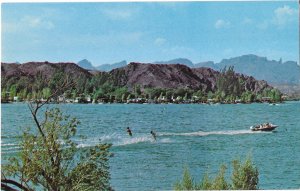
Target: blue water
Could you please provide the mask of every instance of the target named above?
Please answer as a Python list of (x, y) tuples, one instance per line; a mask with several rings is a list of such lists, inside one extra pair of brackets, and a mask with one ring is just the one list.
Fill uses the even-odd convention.
[[(205, 172), (216, 173), (222, 163), (228, 166), (227, 177), (230, 177), (231, 168), (231, 161), (236, 158), (245, 159), (249, 152), (259, 171), (259, 189), (300, 189), (300, 102), (286, 102), (288, 103), (275, 105), (261, 104), (213, 105), (179, 105), (171, 104), (167, 105), (103, 104), (87, 105), (77, 104), (59, 104), (53, 106), (61, 108), (65, 113), (78, 118), (81, 122), (78, 128), (78, 135), (84, 135), (88, 138), (84, 140), (77, 135), (76, 139), (80, 147), (90, 146), (100, 142), (106, 142), (114, 144), (111, 150), (115, 155), (110, 159), (111, 181), (112, 187), (117, 190), (145, 190), (172, 189), (175, 182), (181, 178), (184, 167), (188, 166), (196, 181), (200, 180)], [(6, 162), (8, 156), (15, 154), (18, 150), (17, 137), (22, 129), (33, 124), (28, 108), (26, 104), (2, 104), (2, 120), (1, 124), (2, 134), (2, 163)], [(273, 132), (251, 132), (248, 127), (264, 122), (270, 122), (280, 126)], [(152, 129), (158, 134), (157, 141), (154, 141), (150, 133)], [(133, 137), (129, 137), (125, 130), (127, 126), (132, 129)]]

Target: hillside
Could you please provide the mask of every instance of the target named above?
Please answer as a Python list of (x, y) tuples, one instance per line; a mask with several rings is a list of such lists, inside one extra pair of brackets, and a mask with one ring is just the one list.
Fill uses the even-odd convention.
[(294, 61), (290, 61), (282, 62), (282, 60), (277, 61), (273, 60), (269, 60), (265, 57), (262, 57), (251, 54), (245, 55), (228, 59), (224, 59), (218, 63), (210, 62), (212, 61), (199, 63), (194, 65), (194, 67), (209, 67), (217, 71), (219, 71), (225, 67), (234, 66), (235, 72), (242, 73), (247, 75), (252, 76), (259, 80), (264, 80), (273, 85), (278, 84), (284, 84), (295, 85), (300, 84), (300, 66)]
[[(178, 64), (159, 64), (131, 63), (123, 67), (115, 69), (109, 72), (98, 72), (94, 71), (90, 72), (73, 63), (59, 63), (37, 62), (31, 62), (23, 64), (10, 64), (2, 63), (1, 69), (2, 87), (7, 88), (14, 84), (27, 83), (34, 83), (37, 76), (39, 75), (47, 81), (52, 80), (59, 73), (61, 74), (60, 78), (64, 78), (68, 75), (80, 85), (76, 86), (81, 89), (84, 89), (83, 85), (88, 86), (90, 92), (91, 90), (102, 84), (107, 83), (117, 87), (128, 87), (130, 91), (135, 85), (139, 85), (143, 88), (167, 88), (171, 89), (186, 88), (194, 90), (202, 90), (203, 92), (216, 91), (217, 78), (220, 73), (209, 68), (190, 68), (184, 65)], [(272, 88), (264, 81), (258, 81), (251, 77), (245, 75), (235, 74), (236, 78), (241, 80), (244, 82), (242, 91), (251, 91), (255, 93), (261, 92), (266, 88)]]
[(195, 67), (194, 66), (194, 65), (189, 59), (183, 58), (176, 58), (178, 59), (174, 59), (167, 61), (157, 61), (152, 63), (155, 64), (180, 64), (185, 65), (191, 68)]
[(81, 76), (87, 77), (87, 78), (91, 77), (91, 74), (86, 70), (73, 63), (60, 63), (38, 62), (29, 62), (27, 63), (21, 64), (9, 63), (11, 64), (5, 63), (1, 63), (1, 76), (8, 79), (11, 78), (16, 78), (18, 79), (22, 77), (34, 78), (35, 77), (39, 74), (43, 76), (45, 79), (49, 79), (53, 77), (57, 73), (61, 72), (74, 78)]
[[(111, 83), (117, 86), (126, 86), (132, 88), (136, 84), (138, 84), (145, 88), (148, 87), (171, 88), (171, 89), (182, 88), (187, 88), (195, 90), (199, 89), (205, 92), (216, 91), (217, 78), (220, 73), (209, 68), (190, 68), (184, 65), (178, 64), (159, 64), (131, 63), (125, 67), (115, 69), (110, 72), (109, 73)], [(244, 75), (235, 74), (237, 77), (245, 82), (243, 89), (243, 91), (251, 91), (255, 93), (262, 92), (266, 88), (271, 88), (265, 81), (258, 81), (251, 77)]]
[[(174, 59), (167, 61), (157, 61), (152, 64), (180, 64), (185, 65), (191, 68), (196, 68), (205, 67), (210, 68), (216, 71), (220, 71), (225, 67), (234, 66), (234, 70), (238, 73), (244, 74), (255, 78), (259, 80), (264, 80), (271, 84), (279, 87), (280, 88), (282, 84), (286, 87), (289, 86), (291, 87), (300, 84), (300, 66), (294, 61), (290, 61), (282, 62), (282, 60), (277, 61), (273, 60), (269, 60), (265, 57), (261, 57), (253, 54), (246, 55), (225, 59), (218, 63), (214, 63), (213, 61), (202, 62), (198, 63), (194, 63), (188, 59), (184, 58), (180, 58)], [(111, 64), (105, 64), (95, 67), (87, 60), (85, 59), (76, 64), (85, 69), (91, 70), (110, 71), (117, 68), (122, 67), (127, 65), (127, 61), (122, 61), (117, 63)]]
[[(23, 64), (13, 64), (1, 63), (1, 87), (4, 92), (7, 91), (12, 95), (18, 95), (24, 99), (28, 96), (30, 97), (35, 96), (39, 92), (46, 88), (50, 88), (50, 91), (55, 91), (58, 85), (60, 85), (67, 78), (77, 83), (76, 89), (81, 89), (85, 81), (91, 78), (93, 75), (86, 70), (73, 63), (60, 63), (38, 62), (30, 62)], [(48, 90), (43, 90), (48, 92)]]

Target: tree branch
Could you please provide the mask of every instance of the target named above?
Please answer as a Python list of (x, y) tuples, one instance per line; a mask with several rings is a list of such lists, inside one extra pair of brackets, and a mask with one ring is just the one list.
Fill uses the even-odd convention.
[(2, 188), (7, 188), (8, 191), (14, 190), (12, 191), (16, 190), (11, 187), (6, 185), (6, 184), (10, 184), (15, 186), (25, 191), (33, 191), (29, 188), (28, 188), (21, 184), (13, 180), (4, 178), (5, 179), (1, 179), (1, 188), (4, 189)]
[(1, 183), (1, 189), (3, 189), (5, 191), (16, 191), (18, 190), (14, 189), (11, 187), (5, 184)]

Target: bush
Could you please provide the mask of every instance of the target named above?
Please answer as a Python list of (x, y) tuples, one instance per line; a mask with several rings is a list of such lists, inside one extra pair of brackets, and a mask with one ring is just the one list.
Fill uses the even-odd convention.
[(233, 183), (229, 184), (226, 180), (225, 176), (226, 166), (222, 164), (218, 173), (215, 178), (211, 179), (207, 172), (200, 183), (195, 183), (187, 167), (184, 170), (183, 177), (182, 181), (175, 182), (174, 189), (177, 190), (228, 190), (232, 189), (237, 190), (254, 190), (258, 189), (258, 181), (259, 183), (258, 176), (259, 174), (257, 169), (252, 162), (250, 157), (247, 157), (246, 161), (242, 165), (239, 160), (235, 160), (232, 162), (233, 166), (233, 170), (231, 179)]
[(257, 168), (253, 165), (250, 157), (248, 157), (245, 162), (244, 164), (240, 164), (240, 161), (236, 160), (233, 161), (233, 171), (231, 179), (232, 179), (232, 187), (233, 189), (246, 190), (254, 190), (258, 189), (258, 185), (257, 187), (259, 181), (258, 176), (259, 174)]
[(196, 185), (195, 186), (194, 181), (190, 174), (189, 169), (186, 167), (184, 170), (183, 176), (183, 180), (180, 182), (175, 183), (175, 190), (190, 190), (194, 189)]
[(110, 183), (109, 163), (108, 162), (111, 153), (109, 152), (110, 144), (100, 144), (86, 148), (77, 148), (77, 144), (72, 139), (76, 133), (76, 127), (80, 122), (76, 119), (62, 114), (59, 109), (55, 108), (45, 111), (45, 118), (43, 122), (38, 122), (35, 114), (34, 118), (37, 122), (38, 131), (30, 130), (24, 132), (22, 138), (20, 145), (22, 149), (18, 155), (10, 158), (10, 163), (2, 166), (4, 176), (1, 180), (1, 185), (7, 188), (2, 190), (11, 190), (9, 184), (16, 185), (23, 190), (51, 190), (55, 191), (74, 190), (111, 190)]

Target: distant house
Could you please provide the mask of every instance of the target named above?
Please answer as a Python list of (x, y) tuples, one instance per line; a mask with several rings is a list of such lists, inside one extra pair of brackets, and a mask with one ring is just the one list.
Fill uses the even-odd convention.
[(93, 102), (92, 101), (91, 96), (90, 97), (89, 95), (85, 97), (85, 101), (89, 103)]
[(80, 99), (82, 99), (80, 97), (76, 97), (74, 101), (74, 103), (80, 103)]
[(207, 99), (208, 102), (214, 102), (216, 100), (212, 99)]
[(106, 97), (105, 96), (98, 98), (96, 102), (99, 103), (108, 103), (109, 101), (110, 100)]
[(242, 100), (241, 99), (237, 99), (236, 101), (235, 99), (235, 103), (242, 103)]
[(265, 102), (270, 102), (271, 101), (271, 97), (262, 97), (262, 101)]
[(73, 103), (74, 101), (74, 99), (66, 99), (66, 103)]
[(18, 96), (14, 96), (13, 101), (18, 102), (19, 101), (19, 97)]
[(281, 99), (284, 100), (288, 99), (288, 96), (287, 95), (283, 95), (282, 94)]
[(60, 95), (59, 97), (58, 95), (58, 102), (65, 102), (65, 96), (64, 95)]

